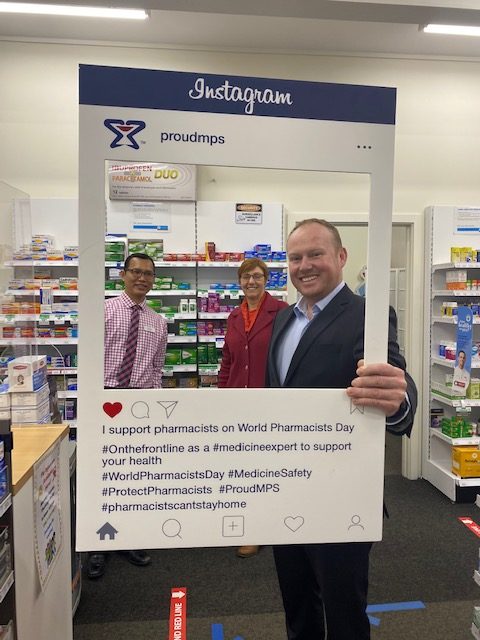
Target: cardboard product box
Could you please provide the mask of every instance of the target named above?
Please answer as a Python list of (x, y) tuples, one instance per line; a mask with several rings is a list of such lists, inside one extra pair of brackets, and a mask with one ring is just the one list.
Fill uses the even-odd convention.
[(47, 380), (46, 356), (23, 356), (8, 363), (8, 375), (11, 393), (36, 391), (46, 384)]
[(217, 348), (215, 343), (207, 343), (208, 359), (208, 363), (211, 364), (218, 364), (218, 360), (219, 360), (217, 352)]
[(44, 404), (49, 399), (49, 386), (47, 382), (46, 384), (36, 391), (16, 393), (11, 395), (11, 405), (12, 409), (23, 408), (37, 408)]
[(444, 417), (444, 409), (442, 408), (431, 408), (430, 411), (430, 427), (433, 428), (439, 428), (441, 425), (442, 418)]
[(469, 399), (480, 399), (480, 379), (475, 378), (471, 378), (470, 383), (467, 389), (466, 396)]
[(179, 378), (179, 384), (180, 388), (197, 388), (198, 386), (198, 379), (196, 376), (194, 377)]
[(198, 360), (198, 364), (208, 364), (208, 344), (202, 343), (197, 345), (197, 350)]
[(5, 409), (10, 408), (11, 404), (11, 397), (9, 393), (9, 389), (8, 384), (5, 383), (0, 385), (0, 409)]
[(475, 446), (454, 446), (452, 449), (452, 472), (461, 477), (480, 477), (480, 449)]
[(216, 249), (215, 242), (210, 241), (210, 242), (206, 241), (205, 244), (205, 249), (206, 261), (215, 261), (215, 257)]
[(181, 351), (181, 358), (182, 364), (197, 364), (197, 351), (196, 347), (184, 347)]
[(176, 388), (177, 386), (177, 379), (172, 376), (172, 377), (163, 376), (162, 379), (162, 388)]
[(50, 421), (50, 416), (49, 403), (48, 400), (38, 407), (24, 408), (18, 408), (12, 409), (11, 414), (12, 424), (23, 423), (45, 423)]
[(181, 364), (181, 349), (172, 348), (167, 348), (165, 356), (165, 366), (177, 365)]

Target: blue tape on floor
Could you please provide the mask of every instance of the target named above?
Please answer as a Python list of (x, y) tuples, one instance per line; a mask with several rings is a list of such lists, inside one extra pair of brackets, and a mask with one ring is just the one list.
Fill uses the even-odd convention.
[(408, 602), (388, 603), (384, 604), (368, 605), (367, 608), (367, 613), (375, 613), (396, 611), (400, 611), (420, 609), (424, 609), (425, 607), (424, 603), (420, 601), (412, 601)]
[[(414, 610), (425, 608), (425, 604), (420, 601), (408, 601), (406, 602), (388, 603), (382, 604), (368, 605), (366, 610), (368, 614), (373, 613)], [(211, 640), (225, 640), (224, 634), (223, 625), (219, 623), (213, 623), (211, 627)], [(379, 626), (381, 621), (380, 619), (371, 615), (368, 615), (370, 623), (375, 626)], [(237, 636), (232, 640), (244, 640), (241, 636)]]
[[(224, 637), (223, 625), (218, 623), (213, 623), (211, 629), (212, 633), (211, 640), (225, 640)], [(244, 640), (244, 638), (239, 636), (237, 636), (232, 640)]]
[(223, 625), (221, 624), (212, 624), (211, 629), (212, 634), (211, 639), (212, 640), (224, 640)]

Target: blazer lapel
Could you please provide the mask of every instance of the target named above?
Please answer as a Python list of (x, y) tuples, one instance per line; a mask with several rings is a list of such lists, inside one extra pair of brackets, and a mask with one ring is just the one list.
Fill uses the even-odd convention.
[(286, 387), (290, 378), (301, 364), (305, 354), (310, 349), (312, 344), (340, 315), (344, 313), (348, 306), (353, 295), (350, 289), (345, 285), (343, 288), (327, 306), (324, 310), (320, 312), (308, 327), (301, 339), (293, 356), (285, 380)]
[(269, 350), (269, 369), (271, 385), (275, 387), (281, 386), (280, 383), (277, 367), (278, 340), (294, 315), (294, 305), (291, 306), (281, 311), (276, 317), (272, 333)]
[(271, 323), (274, 318), (272, 318), (272, 314), (277, 310), (271, 303), (272, 301), (267, 292), (267, 297), (264, 301), (259, 311), (256, 319), (249, 333), (249, 338), (253, 337)]
[(244, 336), (246, 335), (244, 322), (242, 314), (240, 308), (233, 310), (231, 315), (232, 323), (232, 328), (236, 331), (241, 335)]

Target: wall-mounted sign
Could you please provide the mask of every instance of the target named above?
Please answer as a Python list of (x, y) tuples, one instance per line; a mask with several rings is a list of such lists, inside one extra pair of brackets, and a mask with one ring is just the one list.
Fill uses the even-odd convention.
[(263, 209), (261, 204), (237, 203), (235, 213), (235, 220), (236, 224), (262, 224), (262, 213)]
[(113, 200), (171, 200), (194, 201), (196, 197), (196, 167), (192, 165), (156, 163), (126, 163), (110, 162), (108, 168), (109, 197)]

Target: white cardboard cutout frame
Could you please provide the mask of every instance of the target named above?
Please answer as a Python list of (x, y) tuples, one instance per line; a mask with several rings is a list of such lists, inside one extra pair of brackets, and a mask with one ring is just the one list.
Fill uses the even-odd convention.
[[(116, 98), (111, 101), (84, 100), (80, 107), (79, 213), (80, 217), (80, 337), (79, 345), (77, 549), (96, 550), (357, 541), (381, 540), (385, 417), (374, 410), (353, 413), (344, 390), (275, 389), (237, 389), (217, 391), (209, 389), (103, 390), (103, 335), (105, 192), (105, 161), (165, 161), (169, 163), (343, 172), (368, 174), (371, 179), (365, 357), (367, 362), (387, 361), (388, 306), (394, 143), (394, 124), (352, 122), (309, 118), (197, 111), (133, 106), (114, 106)], [(117, 146), (112, 148), (115, 131), (104, 120), (141, 121), (146, 127), (133, 137), (138, 149), (116, 136)], [(224, 137), (224, 143), (214, 145), (162, 140), (162, 132), (193, 132)], [(272, 432), (271, 424), (333, 424), (333, 432)], [(176, 93), (176, 77), (200, 75), (153, 71)], [(109, 68), (81, 67), (81, 79), (108, 72)], [(103, 404), (121, 402), (122, 410), (112, 418), (105, 414)], [(246, 78), (234, 78), (239, 82), (281, 85), (283, 81)], [(267, 426), (251, 433), (238, 432), (240, 423)], [(313, 452), (316, 444), (337, 445), (337, 451), (328, 453)], [(324, 89), (319, 83), (284, 83), (288, 89), (310, 85)], [(264, 452), (238, 451), (253, 444), (263, 446)], [(198, 427), (200, 432), (178, 433), (182, 425)], [(355, 426), (352, 432), (336, 431), (336, 424)], [(144, 70), (129, 70), (133, 74), (142, 86)], [(162, 425), (176, 434), (154, 433)], [(217, 453), (215, 447), (229, 446), (233, 451)], [(172, 453), (171, 447), (185, 447), (184, 453)], [(164, 407), (177, 402), (171, 416)], [(393, 89), (370, 88), (392, 95)], [(341, 85), (324, 85), (327, 91)], [(219, 431), (204, 430), (213, 424)], [(208, 76), (222, 82), (224, 76)], [(247, 469), (251, 477), (239, 477)], [(282, 452), (270, 449), (283, 445)]]

